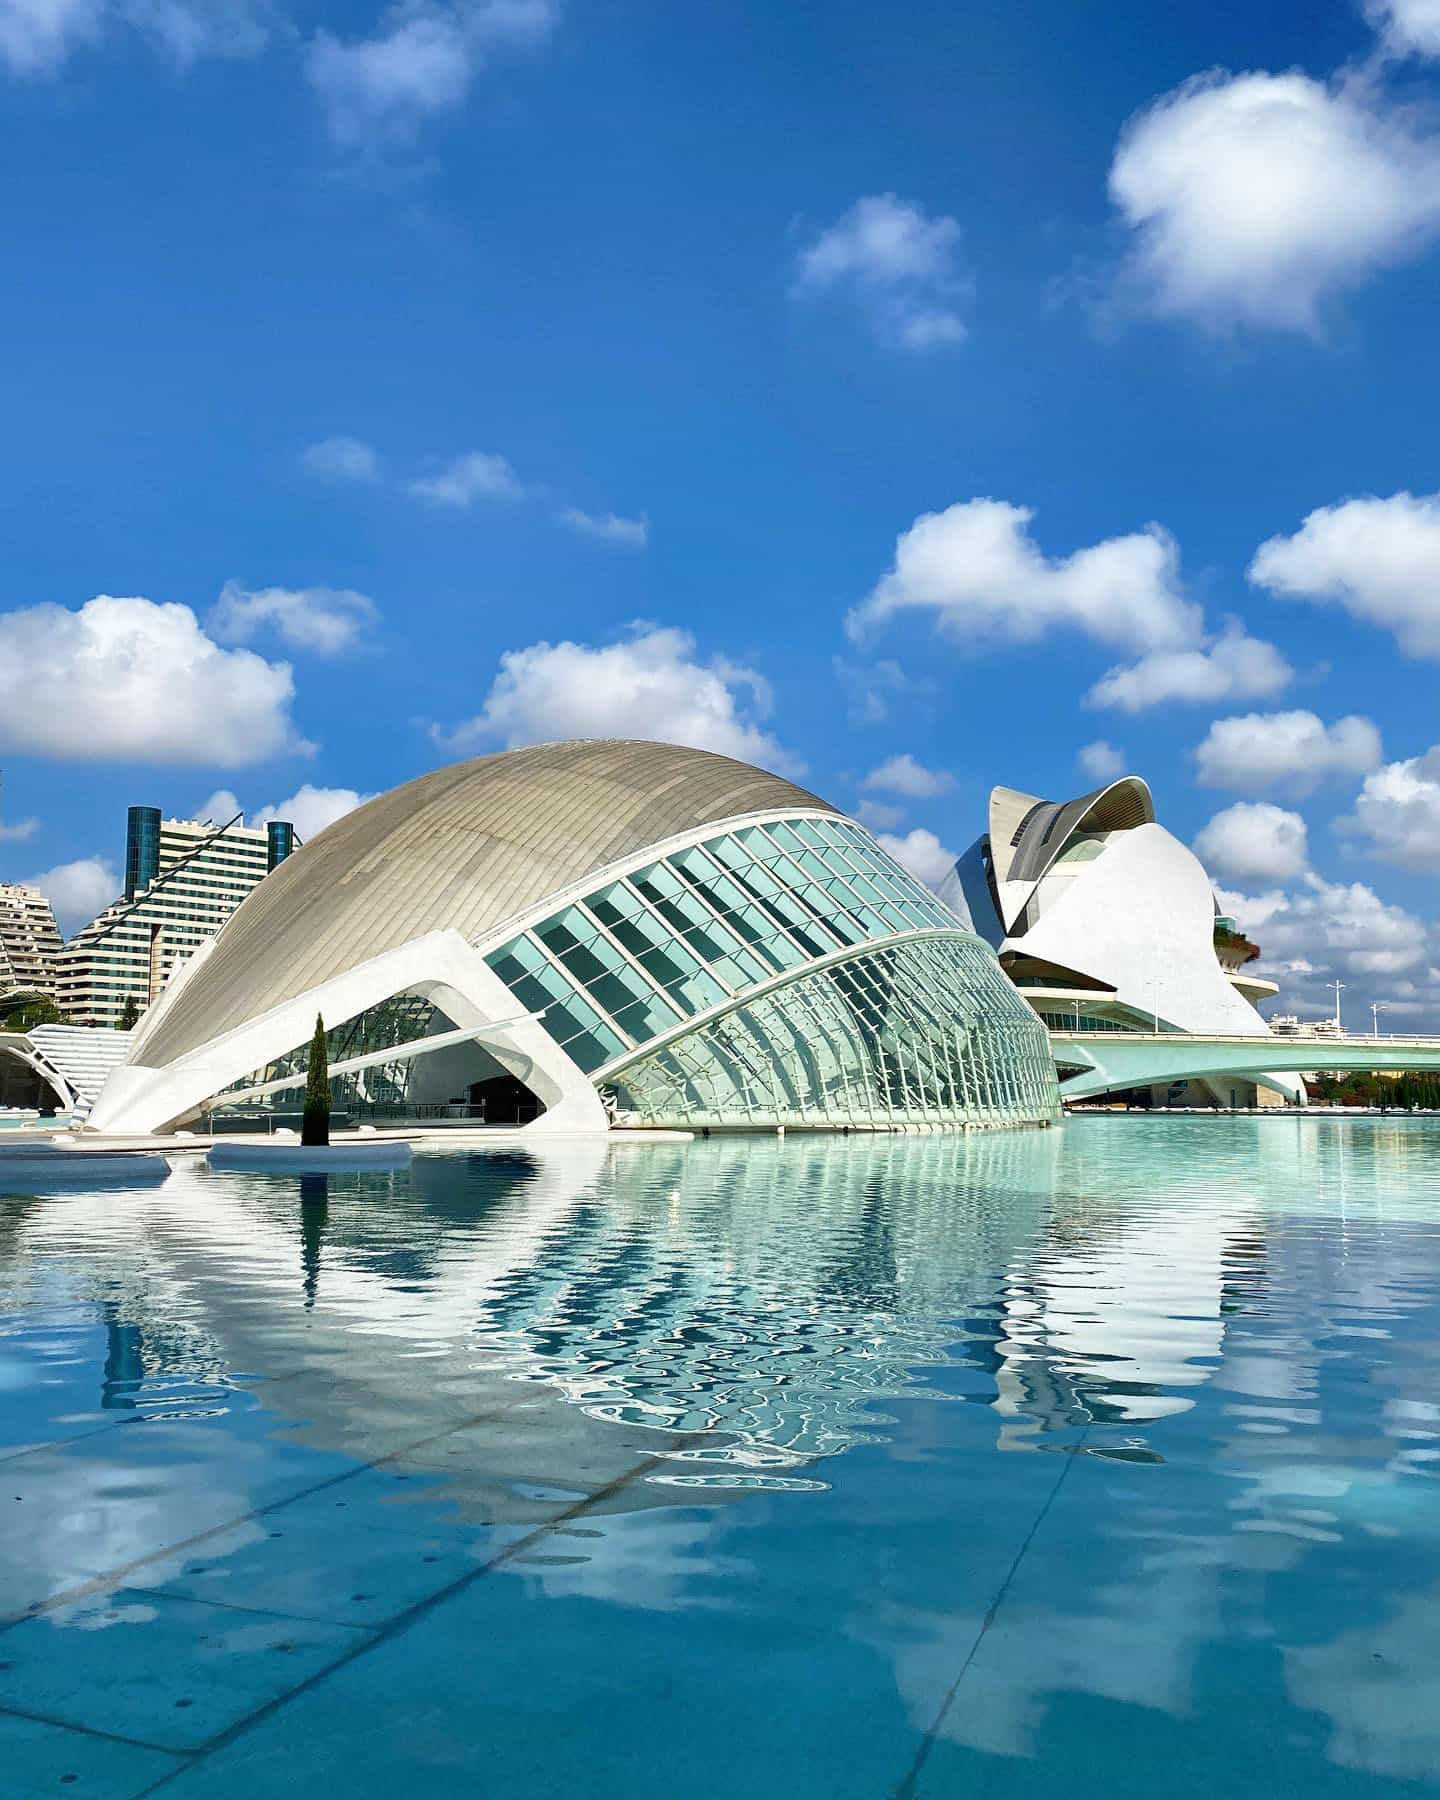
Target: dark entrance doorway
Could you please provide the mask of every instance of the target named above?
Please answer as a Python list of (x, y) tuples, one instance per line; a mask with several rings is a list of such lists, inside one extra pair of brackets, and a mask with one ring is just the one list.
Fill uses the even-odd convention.
[(469, 1085), (468, 1100), (481, 1119), (488, 1125), (522, 1125), (533, 1121), (544, 1109), (537, 1096), (516, 1077), (508, 1073), (501, 1073)]

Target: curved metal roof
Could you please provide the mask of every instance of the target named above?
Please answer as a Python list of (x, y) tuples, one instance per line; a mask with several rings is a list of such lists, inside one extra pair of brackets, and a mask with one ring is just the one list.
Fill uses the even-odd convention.
[(645, 850), (648, 845), (732, 817), (777, 810), (834, 810), (815, 795), (771, 773), (714, 753), (651, 742), (586, 740), (533, 746), (489, 755), (434, 771), (378, 797), (331, 825), (269, 874), (228, 921), (204, 964), (137, 1034), (131, 1061), (158, 1068), (308, 989), (432, 930), (453, 927), (472, 941), (590, 874)]
[[(1000, 786), (992, 790), (989, 807), (989, 830), (992, 866), (997, 884), (1018, 884), (1005, 896), (1004, 921), (1007, 930), (1012, 929), (1028, 897), (1076, 833), (1124, 830), (1155, 822), (1155, 808), (1149, 785), (1139, 776), (1127, 775), (1068, 802), (1050, 802)], [(1022, 896), (1017, 887), (1023, 882), (1027, 890)]]

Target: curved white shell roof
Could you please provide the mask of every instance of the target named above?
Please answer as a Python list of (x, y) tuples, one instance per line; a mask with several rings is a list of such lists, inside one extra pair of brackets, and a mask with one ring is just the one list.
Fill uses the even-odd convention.
[(204, 963), (157, 1007), (135, 1038), (134, 1060), (158, 1068), (319, 984), (436, 929), (452, 928), (473, 941), (581, 879), (662, 841), (715, 822), (761, 812), (833, 810), (816, 796), (775, 775), (713, 753), (652, 742), (585, 740), (526, 747), (451, 765), (394, 789), (337, 821), (272, 872), (230, 918)]

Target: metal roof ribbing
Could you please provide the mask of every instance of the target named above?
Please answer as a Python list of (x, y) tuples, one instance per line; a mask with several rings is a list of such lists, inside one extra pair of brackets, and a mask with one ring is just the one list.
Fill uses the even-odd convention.
[(591, 740), (526, 747), (449, 766), (390, 791), (331, 825), (270, 873), (227, 922), (205, 964), (137, 1036), (132, 1059), (151, 1068), (164, 1065), (295, 995), (432, 930), (453, 927), (472, 941), (599, 869), (642, 852), (648, 845), (728, 818), (775, 810), (830, 808), (824, 801), (778, 776), (713, 753), (648, 742)]

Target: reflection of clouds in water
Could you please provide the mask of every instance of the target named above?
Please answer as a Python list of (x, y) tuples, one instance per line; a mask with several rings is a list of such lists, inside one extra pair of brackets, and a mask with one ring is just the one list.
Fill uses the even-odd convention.
[(1440, 1766), (1440, 1709), (1437, 1705), (1435, 1659), (1437, 1607), (1440, 1603), (1440, 1586), (1405, 1597), (1384, 1621), (1339, 1634), (1324, 1644), (1285, 1648), (1287, 1690), (1295, 1705), (1325, 1715), (1330, 1720), (1329, 1759), (1343, 1766), (1398, 1779), (1432, 1783)]
[(510, 1566), (534, 1584), (548, 1598), (582, 1597), (635, 1609), (661, 1612), (733, 1610), (740, 1605), (737, 1584), (754, 1575), (750, 1564), (743, 1559), (717, 1554), (712, 1544), (713, 1520), (707, 1513), (688, 1510), (642, 1512), (606, 1520), (603, 1528), (565, 1527), (548, 1534), (539, 1550), (515, 1560)]

